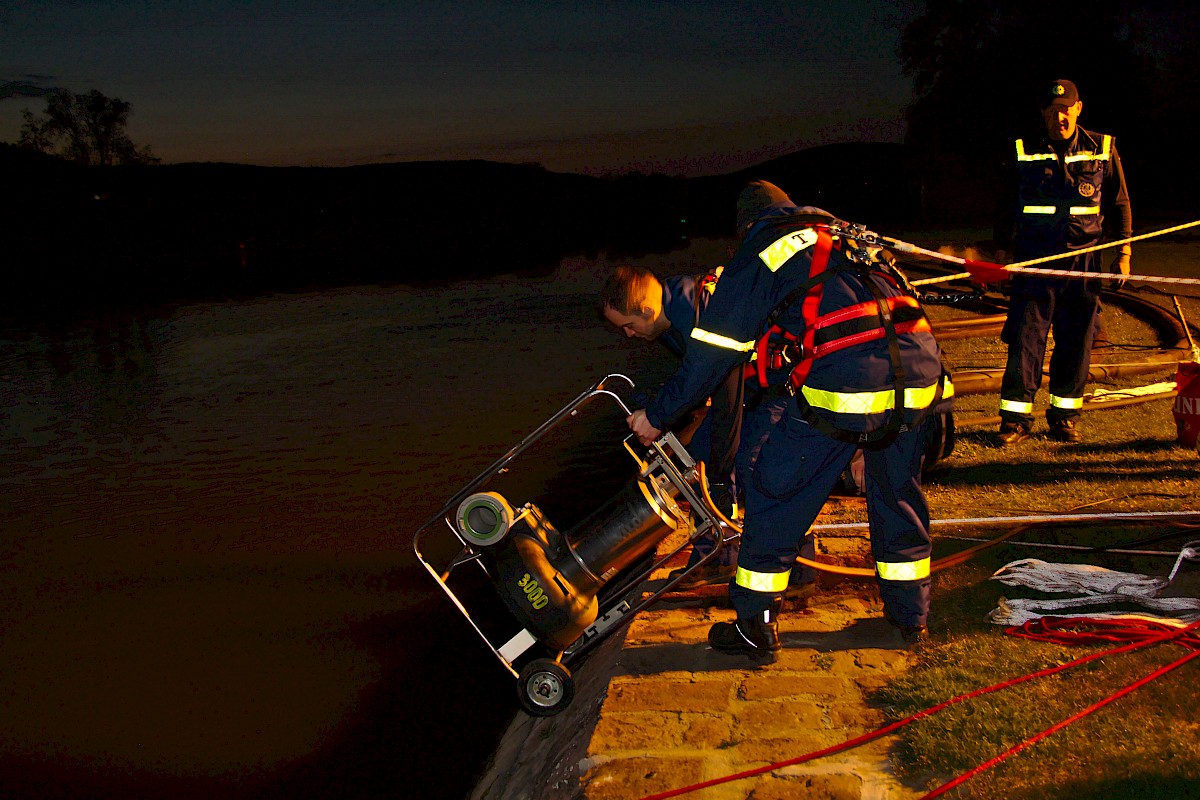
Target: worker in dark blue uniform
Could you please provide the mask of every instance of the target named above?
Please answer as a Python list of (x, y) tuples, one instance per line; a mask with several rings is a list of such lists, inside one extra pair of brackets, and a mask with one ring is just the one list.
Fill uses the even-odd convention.
[(948, 407), (954, 390), (942, 367), (940, 351), (916, 299), (904, 290), (901, 276), (852, 239), (831, 235), (824, 218), (804, 214), (784, 195), (782, 201), (756, 181), (745, 188), (738, 200), (738, 227), (743, 241), (721, 277), (681, 366), (647, 409), (635, 411), (627, 422), (643, 443), (653, 441), (677, 416), (698, 402), (752, 351), (761, 352), (764, 335), (794, 341), (797, 358), (786, 385), (790, 388), (785, 419), (771, 430), (746, 489), (746, 513), (737, 572), (729, 592), (737, 620), (712, 626), (708, 639), (715, 649), (773, 661), (780, 647), (777, 624), (782, 592), (796, 559), (800, 538), (814, 521), (857, 448), (864, 448), (867, 502), (873, 553), (886, 618), (900, 629), (907, 643), (925, 636), (930, 594), (929, 512), (919, 481), (928, 418)]
[[(605, 318), (628, 337), (660, 342), (675, 356), (681, 358), (685, 355), (691, 331), (707, 302), (715, 275), (677, 275), (661, 279), (645, 268), (621, 264), (606, 279), (601, 296), (601, 311)], [(693, 431), (687, 445), (689, 453), (695, 460), (704, 462), (711, 496), (723, 512), (733, 515), (736, 501), (734, 475), (742, 425), (743, 382), (737, 370), (732, 370), (715, 392), (699, 426)], [(679, 587), (689, 588), (727, 581), (735, 569), (738, 544), (734, 542), (724, 548), (717, 559), (692, 573)], [(686, 569), (694, 566), (713, 549), (709, 539), (699, 539), (694, 546)], [(676, 420), (676, 427), (686, 427), (690, 419)], [(682, 568), (670, 576), (675, 579)]]
[[(718, 387), (699, 427), (694, 431), (687, 446), (690, 456), (705, 463), (710, 495), (723, 513), (733, 517), (752, 467), (771, 428), (782, 418), (785, 405), (783, 398), (767, 395), (753, 382), (744, 396), (743, 370), (735, 366)], [(691, 334), (710, 298), (721, 270), (701, 276), (683, 275), (660, 279), (645, 268), (623, 265), (613, 270), (602, 289), (601, 310), (605, 318), (628, 337), (660, 342), (679, 359), (686, 354)], [(728, 582), (737, 567), (738, 541), (728, 543), (714, 562), (692, 570), (713, 548), (710, 540), (702, 538), (695, 543), (686, 566), (671, 573), (669, 579), (678, 579), (685, 570), (692, 572), (676, 585), (683, 589)], [(816, 570), (802, 565), (793, 571), (785, 594), (792, 600), (805, 600), (815, 592)], [(811, 560), (815, 557), (815, 540), (809, 532), (801, 547), (801, 555)], [(827, 213), (812, 208), (812, 213)]]
[[(1130, 202), (1114, 137), (1082, 129), (1076, 124), (1083, 105), (1073, 82), (1059, 79), (1048, 86), (1042, 100), (1044, 135), (1015, 141), (1011, 196), (1002, 203), (996, 233), (999, 260), (1005, 258), (1010, 247), (1017, 262), (1088, 248), (1101, 242), (1107, 227), (1110, 241), (1128, 238), (1132, 231)], [(1001, 389), (999, 442), (1012, 445), (1029, 437), (1033, 422), (1033, 400), (1041, 384), (1048, 333), (1053, 329), (1055, 343), (1049, 366), (1049, 404), (1046, 414), (1050, 437), (1068, 443), (1082, 440), (1078, 426), (1094, 337), (1100, 323), (1100, 280), (1018, 274), (1011, 283), (1009, 312), (1001, 337), (1008, 346), (1008, 357)], [(1098, 274), (1103, 250), (1043, 263), (1044, 267)], [(1131, 248), (1126, 243), (1117, 250), (1108, 269), (1119, 288), (1121, 275), (1129, 275)]]

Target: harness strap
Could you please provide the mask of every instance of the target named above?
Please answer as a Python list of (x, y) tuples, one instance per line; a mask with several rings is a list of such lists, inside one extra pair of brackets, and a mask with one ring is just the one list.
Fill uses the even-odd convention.
[[(769, 344), (772, 335), (783, 335), (797, 342), (802, 356), (789, 377), (789, 382), (794, 389), (803, 383), (811, 367), (811, 354), (816, 331), (812, 323), (817, 319), (825, 282), (832, 274), (826, 269), (833, 246), (833, 240), (827, 229), (817, 226), (817, 235), (807, 280), (784, 297), (769, 314), (766, 323), (767, 333), (759, 338), (756, 353), (756, 367), (759, 384), (764, 387), (768, 386), (767, 371), (772, 360), (768, 358)], [(778, 318), (803, 296), (802, 315), (805, 322), (803, 337), (799, 339), (786, 333), (777, 323)]]
[[(828, 269), (829, 257), (835, 241), (827, 228), (816, 225), (817, 238), (807, 280), (787, 294), (768, 315), (765, 333), (757, 341), (754, 367), (761, 387), (768, 387), (767, 370), (791, 348), (799, 349), (799, 357), (783, 387), (796, 397), (802, 418), (820, 432), (835, 439), (871, 449), (881, 449), (892, 443), (898, 434), (920, 423), (942, 399), (945, 387), (945, 374), (933, 388), (933, 399), (924, 406), (914, 402), (912, 410), (920, 410), (913, 424), (906, 423), (906, 374), (901, 355), (899, 334), (931, 332), (931, 328), (905, 276), (888, 261), (857, 266), (856, 274), (872, 296), (871, 300), (819, 316), (825, 281), (841, 270)], [(892, 395), (891, 412), (885, 426), (870, 432), (862, 432), (840, 428), (817, 413), (801, 391), (815, 358), (858, 344), (886, 337), (892, 376)], [(784, 329), (777, 321), (801, 297), (803, 332), (798, 336)], [(874, 276), (895, 286), (903, 295), (887, 298)]]
[[(887, 331), (877, 323), (878, 315), (876, 303), (869, 301), (830, 313), (817, 320), (816, 327), (818, 332), (812, 358), (819, 358), (847, 347), (883, 338)], [(902, 296), (887, 297), (886, 301), (892, 310), (893, 322), (898, 333), (931, 333), (932, 329), (919, 303), (914, 297)]]
[[(883, 427), (870, 432), (857, 432), (839, 428), (816, 413), (812, 406), (807, 403), (801, 408), (801, 417), (819, 431), (838, 440), (856, 444), (869, 449), (882, 449), (895, 440), (899, 433), (909, 427), (904, 423), (905, 409), (905, 387), (906, 373), (901, 359), (899, 339), (892, 316), (891, 307), (881, 290), (865, 270), (859, 269), (857, 275), (873, 296), (886, 336), (893, 377), (894, 403), (887, 422)], [(921, 417), (941, 399), (942, 383), (939, 379), (934, 402), (927, 406)]]
[(810, 272), (810, 281), (820, 276), (806, 294), (802, 303), (802, 316), (806, 324), (801, 341), (802, 359), (793, 370), (789, 379), (794, 389), (798, 389), (806, 380), (812, 364), (812, 354), (816, 331), (812, 324), (818, 317), (820, 304), (823, 297), (825, 280), (832, 274), (826, 270), (833, 245), (833, 238), (826, 229), (818, 229), (818, 241), (814, 250)]

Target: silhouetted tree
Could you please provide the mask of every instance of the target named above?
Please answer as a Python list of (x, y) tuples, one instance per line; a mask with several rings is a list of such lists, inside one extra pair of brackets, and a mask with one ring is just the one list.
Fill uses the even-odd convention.
[(109, 166), (115, 164), (145, 164), (159, 162), (148, 146), (138, 147), (129, 139), (126, 128), (132, 106), (119, 98), (110, 98), (94, 89), (86, 94), (76, 95), (68, 90), (60, 90), (47, 96), (47, 108), (43, 115), (36, 117), (27, 110), (22, 112), (24, 121), (19, 142), (22, 146), (48, 153), (56, 153), (81, 165)]

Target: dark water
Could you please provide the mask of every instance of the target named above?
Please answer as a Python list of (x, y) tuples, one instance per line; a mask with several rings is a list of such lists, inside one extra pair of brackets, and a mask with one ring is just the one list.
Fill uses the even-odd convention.
[[(152, 319), (120, 316), (53, 334), (4, 334), (0, 347), (0, 797), (63, 798), (465, 797), (515, 709), (513, 681), (415, 561), (411, 536), (457, 489), (599, 377), (609, 372), (662, 376), (665, 365), (658, 353), (630, 346), (600, 324), (593, 308), (603, 265), (579, 261), (542, 280), (497, 280), (430, 289), (363, 289), (189, 306)], [(533, 483), (570, 495), (611, 451), (593, 447), (531, 456)], [(583, 470), (584, 479), (564, 478), (567, 469)]]

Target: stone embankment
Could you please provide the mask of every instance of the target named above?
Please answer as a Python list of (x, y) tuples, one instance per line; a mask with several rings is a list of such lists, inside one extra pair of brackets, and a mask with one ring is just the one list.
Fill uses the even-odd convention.
[[(851, 739), (883, 725), (883, 713), (868, 702), (868, 694), (907, 668), (910, 656), (897, 631), (884, 622), (873, 581), (821, 574), (821, 592), (804, 603), (785, 602), (780, 628), (784, 649), (777, 663), (756, 668), (746, 659), (712, 651), (705, 639), (711, 623), (734, 618), (722, 586), (668, 595), (599, 647), (575, 673), (577, 696), (570, 707), (555, 717), (538, 719), (519, 712), (503, 738), (471, 800), (624, 800), (688, 786), (783, 761)], [(897, 737), (886, 737), (841, 753), (684, 794), (707, 800), (809, 798), (848, 800), (904, 800), (921, 794), (896, 780), (888, 759)], [(867, 563), (865, 538), (850, 536), (819, 541), (821, 560), (852, 565)], [(650, 577), (652, 583), (665, 577), (666, 569)]]

